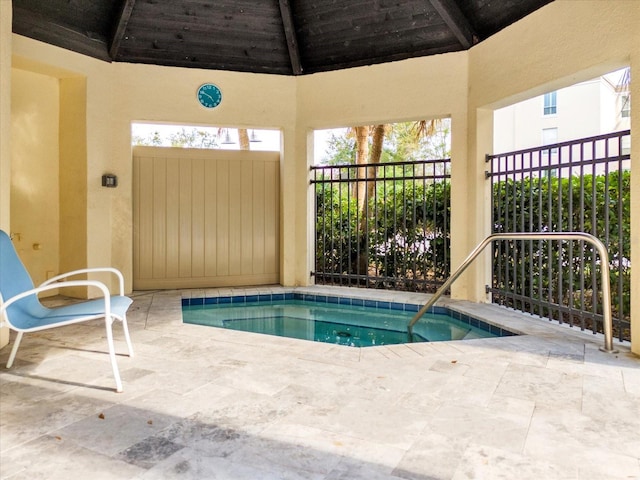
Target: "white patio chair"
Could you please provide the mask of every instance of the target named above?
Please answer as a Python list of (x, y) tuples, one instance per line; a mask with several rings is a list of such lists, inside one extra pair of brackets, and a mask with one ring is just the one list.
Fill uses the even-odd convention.
[[(16, 354), (24, 333), (33, 332), (103, 318), (105, 319), (108, 348), (117, 392), (123, 392), (122, 384), (117, 364), (113, 338), (112, 325), (115, 320), (121, 320), (130, 358), (134, 355), (127, 324), (126, 313), (133, 300), (124, 295), (124, 281), (122, 273), (114, 268), (90, 268), (77, 270), (53, 277), (35, 288), (31, 278), (18, 256), (10, 237), (0, 229), (0, 321), (18, 333), (6, 366), (9, 369), (13, 364)], [(49, 290), (81, 286), (90, 286), (98, 288), (103, 295), (99, 298), (70, 305), (53, 308), (44, 307), (39, 300), (38, 294)], [(71, 276), (93, 272), (111, 272), (119, 278), (119, 295), (111, 295), (105, 284), (94, 280), (61, 280)]]

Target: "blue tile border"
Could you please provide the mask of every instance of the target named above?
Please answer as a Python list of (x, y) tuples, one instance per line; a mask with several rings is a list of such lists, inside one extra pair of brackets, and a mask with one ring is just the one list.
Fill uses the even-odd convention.
[[(323, 303), (376, 308), (384, 310), (415, 312), (419, 311), (420, 305), (404, 303), (354, 298), (347, 297), (293, 292), (285, 293), (259, 294), (212, 297), (182, 298), (182, 307), (197, 306), (207, 306), (221, 304), (242, 304), (252, 302), (274, 302), (286, 300), (302, 300)], [(471, 326), (477, 327), (499, 336), (513, 336), (518, 334), (476, 318), (446, 307), (435, 306), (430, 309), (431, 313), (450, 315), (454, 318)]]

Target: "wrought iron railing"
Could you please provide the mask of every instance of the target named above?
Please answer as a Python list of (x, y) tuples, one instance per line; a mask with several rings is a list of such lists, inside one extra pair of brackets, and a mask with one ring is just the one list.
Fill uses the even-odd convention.
[(450, 159), (363, 165), (316, 166), (311, 168), (311, 182), (315, 188), (315, 268), (312, 273), (317, 284), (350, 285), (372, 288), (433, 292), (445, 281), (449, 274), (450, 178)]
[[(621, 340), (630, 339), (630, 130), (620, 132), (496, 155), (486, 156), (489, 167), (487, 174), (492, 190), (493, 233), (530, 232), (582, 232), (592, 234), (606, 245), (610, 261), (614, 335)], [(486, 290), (492, 294), (493, 302), (597, 332), (603, 332), (601, 291), (596, 283), (601, 267), (595, 251), (582, 241), (571, 240), (566, 249), (559, 249), (549, 240), (500, 240), (493, 247), (493, 282)]]

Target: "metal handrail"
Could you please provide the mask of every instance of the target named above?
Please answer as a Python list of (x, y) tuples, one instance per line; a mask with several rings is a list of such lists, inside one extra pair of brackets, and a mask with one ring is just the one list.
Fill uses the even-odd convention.
[(516, 233), (503, 233), (493, 234), (485, 238), (468, 256), (458, 268), (435, 293), (432, 297), (417, 313), (408, 324), (408, 332), (411, 337), (414, 325), (436, 302), (450, 286), (466, 269), (487, 245), (497, 240), (580, 240), (588, 242), (597, 249), (601, 260), (602, 301), (604, 308), (603, 316), (604, 346), (599, 349), (608, 353), (619, 353), (613, 347), (613, 343), (611, 301), (609, 259), (605, 245), (595, 236), (582, 232), (520, 232)]

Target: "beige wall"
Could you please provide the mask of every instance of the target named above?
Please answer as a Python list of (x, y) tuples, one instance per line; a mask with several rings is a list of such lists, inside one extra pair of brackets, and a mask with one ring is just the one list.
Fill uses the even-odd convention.
[(52, 276), (59, 273), (59, 138), (60, 92), (58, 79), (44, 75), (13, 68), (12, 81), (12, 123), (11, 136), (12, 140), (11, 185), (11, 230), (18, 253), (30, 273), (35, 284), (39, 284), (47, 279), (47, 272)]
[[(60, 130), (59, 140), (60, 150), (60, 193), (59, 197), (60, 211), (59, 221), (60, 227), (60, 273), (81, 269), (89, 265), (108, 265), (106, 258), (102, 264), (92, 264), (87, 253), (96, 247), (90, 243), (96, 241), (102, 237), (90, 235), (89, 226), (90, 219), (97, 219), (103, 221), (109, 218), (108, 202), (98, 203), (91, 213), (88, 209), (88, 190), (96, 187), (87, 174), (91, 170), (88, 162), (87, 111), (87, 80), (81, 76), (73, 76), (60, 79), (60, 114), (59, 118)], [(86, 288), (65, 290), (65, 295), (86, 296)], [(108, 250), (111, 239), (107, 237), (109, 242), (99, 246)]]
[[(11, 113), (10, 109), (11, 91), (12, 23), (12, 5), (10, 1), (6, 2), (0, 0), (0, 229), (10, 232), (10, 228), (11, 148), (10, 142), (11, 134)], [(9, 330), (5, 327), (0, 327), (0, 348), (9, 342)]]
[[(636, 266), (640, 263), (640, 213), (640, 174), (631, 174), (631, 181), (631, 257)], [(631, 334), (632, 350), (640, 356), (640, 288), (640, 268), (632, 269), (631, 284), (634, 288), (631, 293)], [(640, 173), (640, 128), (636, 127), (635, 134), (632, 130), (631, 153), (632, 170)], [(632, 41), (633, 52), (631, 56), (630, 63), (632, 72), (640, 72), (640, 29), (636, 29)], [(631, 82), (631, 94), (633, 98), (640, 99), (640, 81)], [(640, 125), (640, 108), (635, 108), (631, 113), (631, 125)], [(640, 21), (640, 13), (636, 11), (636, 26)]]
[[(132, 255), (130, 122), (135, 121), (155, 121), (241, 127), (281, 128), (283, 135), (281, 174), (282, 182), (281, 282), (287, 285), (308, 283), (310, 267), (308, 166), (311, 158), (309, 136), (311, 129), (375, 122), (387, 122), (444, 116), (452, 117), (453, 197), (452, 256), (454, 267), (489, 231), (489, 204), (484, 172), (484, 155), (492, 151), (493, 109), (606, 73), (629, 64), (640, 69), (638, 29), (640, 22), (640, 3), (635, 0), (600, 1), (596, 0), (557, 0), (467, 51), (300, 77), (288, 77), (102, 62), (11, 34), (5, 29), (0, 44), (10, 38), (13, 54), (34, 63), (68, 71), (86, 79), (86, 225), (87, 265), (111, 264), (123, 270), (127, 278), (131, 278)], [(454, 297), (485, 301), (484, 286), (488, 278), (488, 261), (463, 276), (453, 290)], [(223, 91), (223, 105), (211, 111), (200, 108), (194, 99), (197, 86), (206, 81), (216, 82)], [(640, 215), (632, 218), (632, 259), (640, 258)], [(100, 176), (107, 171), (118, 174), (120, 182), (118, 189), (100, 188)], [(640, 207), (640, 176), (633, 176), (632, 212)], [(632, 141), (633, 169), (640, 171), (640, 141)], [(640, 322), (640, 297), (634, 292), (632, 318), (634, 325)], [(634, 350), (640, 353), (640, 328), (633, 328)], [(633, 285), (640, 285), (640, 269), (634, 270)], [(640, 108), (632, 111), (632, 123), (637, 122)], [(639, 99), (640, 81), (631, 86)]]

